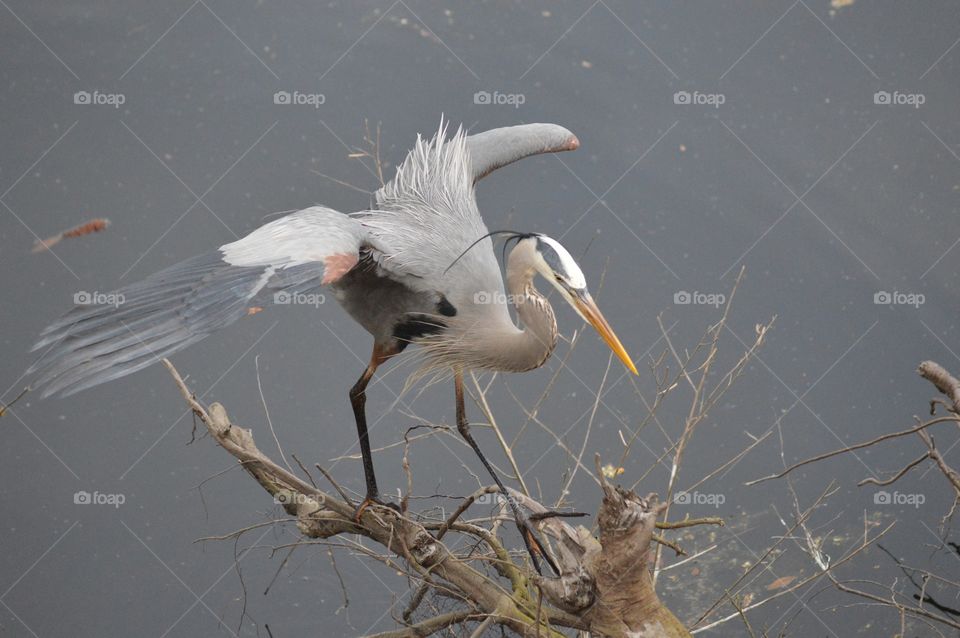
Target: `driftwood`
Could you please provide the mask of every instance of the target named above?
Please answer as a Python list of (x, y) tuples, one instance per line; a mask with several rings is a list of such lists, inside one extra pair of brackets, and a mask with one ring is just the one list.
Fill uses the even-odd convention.
[[(560, 628), (571, 628), (608, 638), (669, 638), (691, 635), (657, 596), (650, 573), (651, 545), (658, 518), (666, 507), (654, 494), (643, 497), (602, 480), (603, 496), (597, 518), (599, 538), (595, 538), (586, 528), (573, 526), (550, 514), (544, 506), (516, 491), (510, 495), (531, 514), (561, 572), (561, 577), (538, 576), (514, 560), (493, 532), (485, 528), (457, 520), (478, 497), (494, 492), (492, 488), (480, 489), (443, 523), (423, 522), (382, 507), (367, 508), (356, 523), (353, 518), (356, 506), (345, 493), (331, 494), (312, 485), (271, 460), (255, 444), (251, 431), (232, 424), (222, 404), (203, 405), (196, 399), (172, 364), (164, 360), (185, 400), (213, 437), (296, 520), (299, 531), (309, 539), (327, 539), (342, 534), (358, 534), (376, 543), (405, 564), (410, 577), (421, 587), (460, 601), (458, 610), (411, 623), (411, 613), (404, 613), (405, 627), (376, 635), (380, 638), (423, 637), (465, 623), (475, 623), (477, 637), (493, 625), (501, 625), (524, 637), (561, 636)], [(487, 552), (463, 556), (452, 553), (442, 540), (450, 531), (471, 535), (486, 546)], [(423, 592), (413, 598), (422, 601)]]

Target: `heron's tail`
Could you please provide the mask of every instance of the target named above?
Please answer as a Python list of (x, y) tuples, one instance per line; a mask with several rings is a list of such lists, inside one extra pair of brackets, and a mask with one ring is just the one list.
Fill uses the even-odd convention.
[(219, 252), (211, 252), (185, 261), (112, 293), (78, 293), (75, 297), (76, 306), (59, 320), (46, 328), (32, 350), (44, 350), (43, 355), (27, 372), (38, 374), (31, 387), (41, 389), (44, 397), (56, 394), (63, 396), (133, 373), (202, 339), (212, 332), (246, 315), (253, 299), (273, 273), (271, 268), (236, 267), (224, 262)]

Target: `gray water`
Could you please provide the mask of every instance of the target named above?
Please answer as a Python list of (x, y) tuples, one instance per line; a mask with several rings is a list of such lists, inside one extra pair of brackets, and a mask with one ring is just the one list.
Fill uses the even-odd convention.
[[(744, 482), (781, 469), (779, 431), (787, 463), (911, 425), (934, 392), (913, 370), (928, 357), (960, 372), (956, 323), (960, 154), (958, 13), (953, 2), (865, 2), (832, 11), (828, 1), (448, 3), (430, 2), (9, 2), (0, 7), (2, 160), (0, 166), (0, 263), (4, 296), (2, 402), (17, 396), (38, 330), (68, 309), (75, 293), (106, 291), (245, 234), (276, 213), (321, 203), (346, 212), (366, 207), (370, 198), (317, 173), (373, 191), (378, 178), (349, 154), (379, 121), (387, 175), (419, 134), (435, 132), (442, 115), (475, 131), (526, 122), (557, 122), (576, 132), (583, 146), (575, 153), (526, 160), (481, 182), (478, 198), (489, 227), (534, 230), (560, 239), (581, 262), (605, 313), (642, 370), (635, 387), (613, 361), (584, 451), (614, 462), (621, 452), (620, 433), (640, 422), (653, 385), (645, 361), (663, 351), (658, 314), (678, 347), (691, 347), (720, 312), (708, 305), (676, 304), (676, 293), (728, 294), (741, 266), (745, 267), (716, 371), (733, 364), (758, 323), (778, 317), (759, 358), (710, 414), (687, 451), (679, 486), (690, 485), (774, 427), (774, 433), (727, 472), (697, 488), (723, 504), (673, 508), (673, 516), (718, 514), (729, 526), (682, 535), (687, 550), (718, 549), (662, 577), (659, 591), (681, 618), (692, 622), (784, 529), (777, 516), (791, 517), (792, 500), (784, 480), (746, 488)], [(194, 542), (283, 516), (261, 489), (243, 473), (210, 440), (191, 441), (191, 419), (164, 369), (153, 368), (65, 400), (25, 398), (0, 420), (0, 634), (13, 636), (248, 635), (357, 635), (390, 629), (406, 602), (407, 582), (368, 558), (334, 550), (350, 603), (323, 547), (270, 552), (297, 539), (293, 526), (255, 529), (237, 542)], [(332, 303), (316, 309), (268, 309), (173, 357), (199, 394), (225, 404), (237, 423), (252, 427), (262, 448), (274, 454), (256, 378), (285, 451), (329, 468), (344, 487), (363, 490), (360, 463), (336, 458), (357, 452), (347, 392), (369, 356), (369, 337)], [(924, 496), (921, 506), (875, 504), (875, 489), (855, 485), (868, 476), (886, 477), (923, 452), (919, 441), (905, 440), (798, 470), (793, 483), (805, 508), (834, 480), (839, 487), (810, 520), (834, 560), (855, 546), (867, 520), (898, 523), (882, 544), (905, 562), (955, 576), (958, 556), (940, 549), (939, 522), (951, 503), (943, 476), (921, 465), (894, 486), (902, 494)], [(487, 398), (510, 438), (526, 419), (510, 392), (531, 408), (555, 373), (558, 377), (538, 416), (579, 452), (609, 355), (601, 341), (587, 332), (564, 366), (565, 343), (540, 371), (497, 378)], [(899, 619), (817, 583), (750, 613), (752, 626), (795, 636), (893, 635)], [(394, 444), (418, 418), (451, 424), (453, 392), (441, 384), (393, 403), (403, 384), (402, 367), (369, 391), (374, 445)], [(410, 450), (417, 494), (467, 495), (483, 469), (453, 436), (419, 440)], [(551, 503), (573, 464), (548, 433), (530, 423), (515, 452), (530, 484)], [(682, 428), (685, 405), (679, 399), (643, 432), (620, 480), (633, 484), (657, 459)], [(746, 588), (760, 599), (778, 577), (813, 574), (812, 562), (788, 542), (788, 552)], [(887, 555), (873, 549), (841, 569), (840, 576), (889, 583), (902, 575)], [(47, 253), (30, 254), (33, 242), (97, 216), (113, 221), (103, 234), (66, 240)], [(405, 486), (399, 446), (377, 453), (378, 479), (386, 493)], [(596, 483), (581, 470), (568, 501), (591, 512), (598, 501)], [(276, 91), (323, 94), (323, 105), (274, 104)], [(933, 431), (948, 461), (960, 466), (956, 429)], [(74, 504), (79, 491), (122, 496), (122, 506)], [(641, 492), (665, 490), (669, 469), (661, 463), (642, 481)], [(565, 307), (557, 315), (566, 338), (583, 327)], [(504, 466), (493, 434), (479, 429), (481, 444)], [(75, 104), (79, 90), (102, 100), (124, 104)], [(740, 635), (746, 630), (734, 620), (712, 635)], [(904, 303), (874, 303), (881, 291)]]

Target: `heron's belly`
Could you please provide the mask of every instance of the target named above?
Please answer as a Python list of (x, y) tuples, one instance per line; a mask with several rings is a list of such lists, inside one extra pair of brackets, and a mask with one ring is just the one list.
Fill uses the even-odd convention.
[(378, 275), (375, 271), (366, 269), (354, 269), (332, 287), (338, 301), (344, 309), (380, 343), (384, 344), (399, 340), (405, 344), (425, 332), (436, 332), (430, 327), (439, 328), (439, 323), (432, 318), (426, 325), (423, 317), (436, 317), (445, 313), (438, 311), (438, 295), (414, 291), (400, 282)]

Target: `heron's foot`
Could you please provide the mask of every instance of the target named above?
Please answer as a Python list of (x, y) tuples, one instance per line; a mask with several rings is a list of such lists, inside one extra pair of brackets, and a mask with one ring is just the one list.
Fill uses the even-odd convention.
[(354, 522), (359, 524), (361, 516), (365, 510), (372, 505), (375, 505), (387, 508), (392, 510), (398, 514), (401, 514), (401, 510), (400, 506), (394, 503), (382, 500), (377, 494), (368, 494), (356, 509), (353, 518)]
[(542, 571), (540, 566), (539, 557), (543, 558), (557, 576), (561, 575), (560, 571), (535, 531), (531, 522), (531, 518), (519, 510), (518, 507), (513, 510), (515, 521), (533, 565), (537, 573), (542, 576)]

